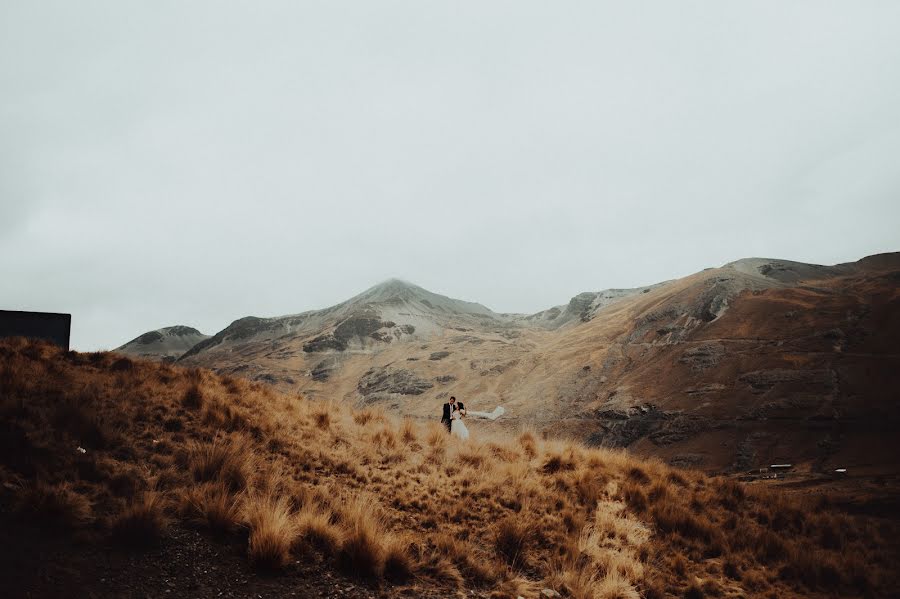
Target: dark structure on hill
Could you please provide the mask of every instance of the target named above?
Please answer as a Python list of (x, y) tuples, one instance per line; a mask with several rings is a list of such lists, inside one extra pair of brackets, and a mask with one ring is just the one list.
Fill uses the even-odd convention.
[(60, 346), (67, 350), (69, 349), (71, 318), (69, 314), (0, 310), (0, 338), (21, 336), (28, 338), (45, 340)]

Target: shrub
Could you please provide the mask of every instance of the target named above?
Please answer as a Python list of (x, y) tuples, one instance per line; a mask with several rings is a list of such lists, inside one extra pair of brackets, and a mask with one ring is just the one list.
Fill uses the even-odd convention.
[(479, 553), (475, 553), (474, 548), (463, 540), (443, 531), (439, 531), (432, 535), (431, 540), (434, 545), (435, 554), (431, 559), (440, 562), (446, 560), (451, 576), (460, 576), (460, 583), (464, 577), (477, 585), (492, 584), (498, 579), (498, 575), (494, 568), (496, 562), (483, 556)]
[(147, 491), (129, 505), (111, 521), (111, 531), (114, 539), (120, 543), (136, 547), (144, 547), (158, 543), (166, 533), (169, 524), (169, 520), (165, 512), (165, 504), (163, 496), (155, 491)]
[(470, 444), (460, 450), (457, 456), (457, 462), (463, 465), (468, 466), (474, 469), (489, 469), (494, 463), (489, 461), (483, 446)]
[(241, 389), (241, 384), (239, 380), (232, 376), (227, 374), (220, 377), (220, 381), (227, 391), (231, 394), (238, 394)]
[(428, 428), (428, 432), (426, 437), (426, 441), (430, 447), (443, 449), (448, 439), (448, 434), (444, 425), (434, 424)]
[(170, 432), (177, 432), (183, 430), (183, 421), (177, 416), (171, 416), (173, 417), (166, 418), (163, 423), (163, 430)]
[(121, 497), (130, 498), (134, 497), (139, 489), (143, 486), (143, 482), (134, 471), (126, 470), (114, 474), (108, 478), (107, 483), (108, 488), (116, 495)]
[(194, 524), (208, 529), (215, 533), (223, 534), (234, 531), (241, 522), (241, 503), (239, 498), (235, 495), (222, 483), (204, 483), (187, 489), (182, 496), (180, 512)]
[(389, 536), (386, 540), (384, 546), (384, 563), (383, 572), (384, 578), (393, 583), (400, 584), (407, 582), (411, 578), (413, 571), (413, 563), (410, 555), (409, 544), (404, 538), (397, 536)]
[(641, 599), (639, 594), (635, 588), (625, 579), (615, 574), (610, 574), (603, 578), (594, 590), (594, 597), (597, 599)]
[(529, 460), (535, 458), (537, 454), (537, 442), (532, 432), (526, 431), (519, 436), (518, 441)]
[(249, 424), (247, 418), (236, 409), (219, 400), (215, 400), (207, 403), (203, 413), (203, 423), (216, 428), (233, 432), (248, 428)]
[(731, 559), (726, 559), (723, 564), (723, 573), (729, 578), (736, 580), (741, 580), (741, 573), (739, 567), (737, 563)]
[(57, 429), (66, 431), (70, 434), (78, 445), (91, 449), (106, 449), (113, 446), (118, 439), (116, 435), (106, 421), (100, 416), (92, 405), (93, 399), (88, 397), (80, 396), (69, 397), (64, 399), (55, 405), (52, 423)]
[(602, 494), (602, 488), (601, 483), (597, 476), (593, 474), (590, 470), (586, 470), (575, 480), (575, 489), (579, 500), (583, 506), (594, 506)]
[(317, 427), (323, 430), (329, 430), (331, 423), (331, 416), (330, 412), (327, 407), (321, 407), (313, 412), (313, 420)]
[(634, 466), (629, 468), (627, 472), (627, 476), (628, 480), (641, 484), (650, 484), (650, 478), (644, 469), (638, 466)]
[(510, 567), (516, 568), (524, 564), (526, 560), (526, 551), (529, 538), (529, 530), (522, 517), (518, 516), (508, 516), (497, 522), (493, 533), (494, 546), (497, 553)]
[(841, 568), (836, 562), (832, 554), (824, 551), (798, 547), (794, 546), (789, 552), (787, 562), (779, 571), (779, 577), (783, 580), (790, 582), (800, 583), (811, 589), (834, 589), (842, 583)]
[(251, 564), (258, 569), (271, 571), (280, 569), (286, 565), (290, 558), (290, 551), (295, 542), (297, 534), (296, 526), (290, 510), (288, 501), (283, 497), (268, 494), (250, 496), (244, 503), (244, 520), (249, 530), (248, 557)]
[(38, 524), (56, 528), (71, 529), (79, 527), (91, 521), (91, 503), (83, 496), (75, 492), (68, 483), (57, 485), (50, 485), (42, 482), (38, 482), (25, 488), (16, 505), (17, 512), (31, 516)]
[(729, 510), (734, 511), (738, 509), (743, 503), (746, 497), (745, 491), (742, 485), (738, 482), (731, 479), (727, 479), (721, 483), (718, 488), (720, 502), (722, 506)]
[(628, 506), (634, 511), (638, 513), (644, 513), (648, 508), (648, 499), (642, 488), (632, 483), (627, 483), (623, 488), (623, 498)]
[(542, 466), (542, 469), (545, 474), (551, 474), (563, 471), (569, 471), (574, 469), (575, 465), (571, 459), (566, 458), (559, 454), (550, 454)]
[(204, 395), (202, 390), (198, 384), (194, 383), (188, 387), (182, 398), (182, 405), (187, 408), (194, 409), (199, 409), (203, 406), (204, 400)]
[(673, 501), (655, 506), (652, 510), (652, 515), (658, 529), (664, 533), (677, 534), (687, 539), (702, 539), (709, 540), (711, 532), (708, 524), (700, 520), (680, 505)]
[(651, 488), (647, 495), (647, 498), (649, 502), (654, 504), (668, 499), (669, 493), (668, 488), (666, 485), (659, 483), (655, 483)]
[(110, 366), (110, 370), (114, 372), (125, 372), (133, 370), (135, 366), (134, 362), (130, 358), (126, 357), (121, 357), (113, 362)]
[(366, 498), (358, 497), (343, 510), (341, 516), (341, 523), (344, 530), (343, 541), (337, 555), (338, 567), (349, 575), (364, 579), (376, 579), (381, 577), (384, 571), (385, 559), (385, 549), (382, 544), (383, 524), (381, 517)]
[(687, 588), (684, 594), (684, 599), (703, 599), (705, 596), (704, 592), (701, 586), (695, 582)]
[(233, 491), (241, 490), (246, 487), (253, 468), (254, 460), (248, 448), (234, 441), (229, 442), (216, 439), (212, 444), (195, 444), (191, 446), (189, 462), (191, 471), (195, 479), (199, 482), (219, 481)]
[(668, 482), (669, 482), (680, 487), (687, 487), (688, 483), (686, 479), (679, 473), (675, 471), (668, 472), (667, 478)]
[(298, 535), (297, 541), (302, 543), (311, 548), (317, 549), (327, 555), (335, 555), (341, 546), (342, 538), (341, 530), (334, 523), (334, 515), (324, 508), (315, 504), (307, 503), (297, 515), (296, 520)]
[(787, 552), (787, 547), (781, 536), (767, 529), (763, 528), (751, 539), (752, 547), (754, 553), (763, 564), (770, 564), (783, 558)]
[(366, 426), (372, 419), (372, 415), (371, 410), (365, 409), (354, 413), (353, 415), (353, 419), (356, 424), (360, 426)]
[(404, 418), (401, 424), (400, 435), (403, 442), (407, 444), (411, 444), (417, 440), (415, 426), (412, 420), (408, 418)]

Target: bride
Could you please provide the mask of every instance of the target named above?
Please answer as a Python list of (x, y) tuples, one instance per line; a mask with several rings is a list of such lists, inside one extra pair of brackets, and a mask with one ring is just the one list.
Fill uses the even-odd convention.
[(464, 412), (461, 412), (458, 407), (451, 412), (451, 436), (464, 440), (469, 439), (469, 432), (463, 421)]

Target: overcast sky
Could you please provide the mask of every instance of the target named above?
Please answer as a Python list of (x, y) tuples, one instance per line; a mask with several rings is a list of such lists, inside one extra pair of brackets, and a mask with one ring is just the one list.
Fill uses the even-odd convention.
[(584, 2), (471, 1), (171, 2), (0, 0), (0, 308), (72, 312), (74, 348), (113, 348), (147, 330), (174, 324), (189, 324), (211, 334), (244, 315), (273, 316), (329, 306), (389, 277), (400, 277), (446, 295), (480, 302), (499, 312), (532, 312), (565, 302), (577, 292), (658, 282), (752, 255), (831, 264), (900, 248), (900, 1)]

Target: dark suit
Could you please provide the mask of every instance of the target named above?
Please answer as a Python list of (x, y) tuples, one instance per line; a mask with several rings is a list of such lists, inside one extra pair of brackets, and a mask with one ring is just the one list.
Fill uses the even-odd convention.
[[(452, 410), (450, 402), (443, 404), (443, 412), (442, 416), (441, 421), (446, 427), (449, 433), (451, 429), (451, 416)], [(455, 407), (461, 411), (464, 411), (465, 409), (463, 402), (457, 400)]]

